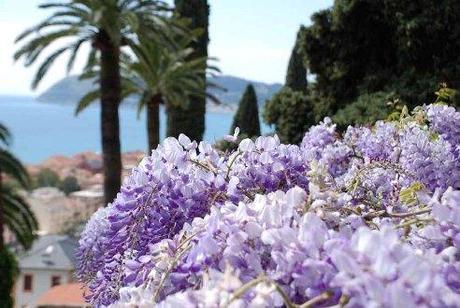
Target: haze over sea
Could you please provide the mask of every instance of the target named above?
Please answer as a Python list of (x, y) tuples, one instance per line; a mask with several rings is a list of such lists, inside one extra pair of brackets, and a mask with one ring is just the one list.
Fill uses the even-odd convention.
[[(33, 97), (21, 96), (8, 96), (0, 95), (0, 122), (9, 128), (13, 136), (12, 150), (19, 159), (28, 164), (36, 164), (53, 155), (71, 155), (86, 151), (101, 152), (100, 140), (99, 109), (97, 103), (89, 107), (77, 117), (74, 116), (74, 106), (67, 104), (50, 104), (36, 101)], [(121, 143), (123, 152), (138, 150), (146, 150), (147, 142), (144, 112), (138, 120), (135, 108), (121, 105), (120, 112)], [(206, 129), (204, 139), (209, 142), (213, 142), (221, 138), (229, 132), (233, 117), (232, 113), (207, 112), (206, 117)], [(161, 110), (160, 118), (161, 126), (161, 135), (164, 139), (165, 131), (165, 112)], [(270, 132), (270, 127), (261, 123), (261, 129), (263, 134)]]

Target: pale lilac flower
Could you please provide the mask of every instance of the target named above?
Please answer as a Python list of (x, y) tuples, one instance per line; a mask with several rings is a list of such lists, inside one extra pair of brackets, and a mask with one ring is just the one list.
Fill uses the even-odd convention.
[(240, 131), (239, 127), (236, 127), (234, 131), (234, 134), (232, 135), (227, 135), (224, 137), (224, 141), (225, 140), (229, 142), (235, 143), (237, 142)]

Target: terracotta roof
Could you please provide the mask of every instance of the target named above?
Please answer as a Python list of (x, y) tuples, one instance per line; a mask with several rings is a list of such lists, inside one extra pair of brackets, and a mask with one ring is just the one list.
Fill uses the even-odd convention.
[(37, 303), (37, 306), (45, 306), (49, 307), (55, 306), (78, 307), (90, 307), (88, 303), (85, 302), (83, 295), (84, 290), (82, 284), (78, 283), (72, 283), (56, 286), (50, 289), (42, 295), (40, 297)]

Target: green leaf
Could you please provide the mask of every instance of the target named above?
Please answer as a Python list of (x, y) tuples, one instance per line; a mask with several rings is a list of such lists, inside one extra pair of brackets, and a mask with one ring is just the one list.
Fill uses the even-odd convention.
[(33, 241), (36, 237), (36, 233), (38, 229), (38, 223), (34, 214), (25, 200), (13, 188), (5, 186), (0, 189), (0, 201), (2, 204), (4, 212), (5, 223), (14, 234), (20, 244), (26, 249), (30, 248)]
[(5, 145), (9, 145), (11, 141), (12, 138), (10, 133), (6, 126), (0, 123), (0, 141), (4, 143)]
[(79, 50), (83, 43), (87, 41), (88, 39), (89, 38), (85, 38), (79, 40), (69, 48), (71, 53), (67, 64), (66, 70), (68, 74), (72, 69)]
[(8, 175), (12, 178), (18, 181), (21, 186), (26, 189), (30, 187), (30, 179), (26, 169), (18, 159), (12, 155), (9, 151), (0, 148), (0, 171)]
[(41, 65), (37, 71), (32, 83), (32, 88), (35, 89), (46, 74), (56, 59), (66, 51), (69, 50), (67, 46), (57, 50), (53, 53), (46, 59), (44, 61)]
[(408, 205), (409, 206), (413, 206), (417, 204), (418, 202), (417, 193), (422, 190), (426, 188), (425, 187), (422, 182), (415, 181), (417, 182), (412, 183), (409, 187), (401, 189), (399, 196), (400, 201), (404, 204)]
[(88, 92), (86, 95), (84, 95), (77, 105), (75, 112), (75, 115), (77, 115), (82, 111), (87, 108), (90, 104), (100, 99), (100, 91), (99, 89)]

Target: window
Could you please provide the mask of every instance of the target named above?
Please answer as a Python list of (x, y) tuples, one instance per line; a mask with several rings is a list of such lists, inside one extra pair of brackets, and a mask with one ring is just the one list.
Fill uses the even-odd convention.
[(52, 276), (51, 279), (51, 287), (53, 287), (61, 284), (61, 277), (59, 276)]
[(24, 292), (32, 292), (33, 282), (33, 275), (31, 274), (25, 274), (24, 277), (24, 283), (23, 288)]

